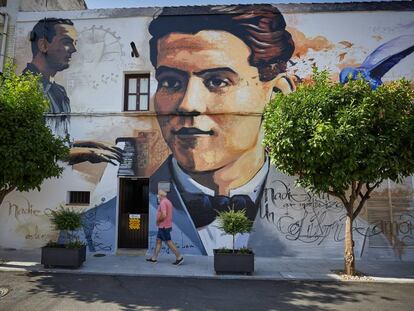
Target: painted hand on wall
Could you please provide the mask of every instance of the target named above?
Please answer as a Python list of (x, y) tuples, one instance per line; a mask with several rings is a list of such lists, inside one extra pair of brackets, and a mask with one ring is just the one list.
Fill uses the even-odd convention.
[(88, 161), (91, 163), (97, 163), (106, 162), (115, 165), (117, 164), (113, 161), (121, 162), (122, 158), (122, 149), (105, 143), (92, 141), (75, 141), (70, 151), (68, 158), (68, 164), (72, 165)]
[(282, 73), (275, 77), (275, 88), (276, 88), (285, 95), (295, 91), (296, 89), (296, 85), (298, 82), (296, 77), (294, 76), (290, 76), (286, 73)]

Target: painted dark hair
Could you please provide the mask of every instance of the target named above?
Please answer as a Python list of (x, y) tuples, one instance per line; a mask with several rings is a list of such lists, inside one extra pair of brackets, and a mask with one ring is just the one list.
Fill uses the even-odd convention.
[(159, 39), (171, 33), (176, 33), (195, 34), (203, 30), (219, 30), (228, 32), (238, 37), (250, 48), (251, 52), (249, 59), (249, 63), (253, 66), (258, 68), (261, 81), (269, 81), (276, 77), (278, 74), (286, 71), (286, 64), (292, 55), (294, 50), (294, 43), (290, 33), (285, 30), (286, 24), (284, 18), (278, 9), (271, 5), (238, 5), (234, 6), (225, 6), (205, 7), (204, 15), (176, 15), (180, 12), (169, 12), (177, 8), (165, 8), (162, 13), (151, 22), (149, 26), (149, 31), (152, 36), (150, 40), (150, 60), (155, 68), (157, 64), (157, 44)]
[(44, 38), (49, 42), (51, 42), (56, 34), (55, 25), (68, 25), (73, 26), (73, 22), (69, 19), (53, 18), (44, 18), (46, 19), (39, 20), (32, 30), (30, 34), (31, 48), (33, 56), (34, 56), (39, 52), (38, 48), (37, 43), (39, 39)]

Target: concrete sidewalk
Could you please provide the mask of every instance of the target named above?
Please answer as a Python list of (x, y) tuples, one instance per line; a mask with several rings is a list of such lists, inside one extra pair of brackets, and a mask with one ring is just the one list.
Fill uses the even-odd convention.
[[(215, 275), (213, 263), (213, 257), (199, 256), (186, 256), (183, 264), (179, 266), (172, 266), (175, 256), (165, 254), (160, 256), (156, 264), (146, 262), (144, 253), (130, 253), (97, 257), (89, 253), (86, 261), (80, 269), (45, 269), (40, 263), (40, 250), (16, 250), (0, 249), (0, 271), (27, 271), (84, 274), (124, 275), (133, 276), (158, 276), (199, 278), (232, 279), (277, 280), (304, 280), (327, 281), (338, 281), (343, 280), (332, 270), (341, 270), (343, 266), (343, 260), (328, 260), (297, 258), (273, 258), (255, 257), (255, 273), (251, 276), (237, 275)], [(397, 261), (369, 261), (363, 260), (356, 263), (357, 270), (362, 272), (367, 276), (359, 280), (363, 281), (394, 282), (414, 283), (414, 263)]]

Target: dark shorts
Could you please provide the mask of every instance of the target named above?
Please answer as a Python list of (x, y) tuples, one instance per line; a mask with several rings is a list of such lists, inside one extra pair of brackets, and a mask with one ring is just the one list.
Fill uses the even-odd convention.
[(171, 240), (171, 236), (170, 233), (172, 230), (172, 228), (158, 228), (157, 239), (160, 239), (162, 241), (169, 241)]

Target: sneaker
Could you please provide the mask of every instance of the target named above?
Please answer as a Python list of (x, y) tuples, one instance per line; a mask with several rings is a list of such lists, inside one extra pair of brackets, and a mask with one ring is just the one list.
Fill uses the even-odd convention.
[(173, 261), (173, 265), (176, 265), (177, 266), (183, 263), (184, 259), (182, 256), (179, 260), (178, 258), (174, 263)]
[(155, 263), (158, 261), (156, 259), (148, 258), (145, 260), (148, 262)]

